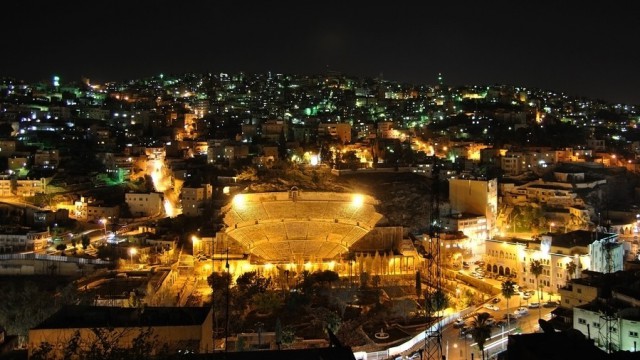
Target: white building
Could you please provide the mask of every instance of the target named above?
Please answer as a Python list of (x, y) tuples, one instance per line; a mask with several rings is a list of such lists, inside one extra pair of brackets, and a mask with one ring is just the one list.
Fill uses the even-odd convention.
[(135, 217), (151, 216), (160, 214), (163, 210), (163, 206), (164, 198), (162, 193), (156, 192), (141, 193), (139, 192), (130, 192), (125, 194), (125, 201), (129, 207), (130, 213)]
[[(621, 270), (624, 262), (622, 245), (618, 240), (617, 234), (597, 233), (581, 230), (561, 234), (545, 235), (538, 240), (512, 240), (494, 239), (485, 241), (485, 254), (483, 258), (487, 272), (499, 275), (517, 275), (516, 281), (519, 285), (534, 289), (539, 285), (542, 290), (555, 293), (567, 285), (572, 278), (580, 277), (582, 271), (587, 270), (601, 272), (605, 265), (602, 253), (605, 244), (612, 249), (608, 259), (612, 272)], [(542, 273), (537, 277), (529, 270), (533, 261), (538, 261), (542, 266)], [(571, 263), (575, 264), (575, 271), (571, 272)]]
[(594, 341), (595, 345), (605, 350), (620, 351), (637, 351), (638, 343), (640, 343), (640, 308), (638, 308), (638, 299), (634, 298), (632, 303), (626, 303), (614, 290), (611, 297), (616, 300), (620, 300), (619, 304), (624, 304), (621, 306), (615, 306), (611, 301), (600, 298), (587, 304), (577, 306), (573, 308), (573, 328), (581, 332)]

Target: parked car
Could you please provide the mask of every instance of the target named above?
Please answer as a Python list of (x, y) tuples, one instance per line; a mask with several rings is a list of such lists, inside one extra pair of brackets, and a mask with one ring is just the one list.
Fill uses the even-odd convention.
[(465, 326), (465, 320), (461, 318), (459, 318), (455, 320), (453, 324), (454, 328), (461, 328)]
[(540, 303), (538, 302), (533, 302), (529, 304), (528, 307), (531, 308), (538, 308), (540, 307)]
[(495, 326), (498, 327), (505, 327), (507, 325), (507, 321), (503, 319), (504, 320), (498, 320), (500, 321), (496, 322)]
[(543, 304), (543, 307), (548, 308), (553, 308), (558, 306), (559, 304), (557, 302), (553, 301), (548, 301)]
[(499, 311), (499, 307), (493, 304), (484, 304), (484, 306), (483, 307), (490, 310), (495, 311)]
[(529, 310), (525, 307), (519, 307), (514, 311), (514, 315), (516, 315), (519, 317), (529, 314)]
[(500, 302), (501, 300), (500, 298), (496, 297), (497, 298), (494, 298), (490, 301), (494, 304), (496, 304)]
[(511, 314), (504, 314), (503, 319), (505, 320), (510, 319), (508, 320), (512, 322), (515, 321), (521, 317), (519, 314), (515, 313)]

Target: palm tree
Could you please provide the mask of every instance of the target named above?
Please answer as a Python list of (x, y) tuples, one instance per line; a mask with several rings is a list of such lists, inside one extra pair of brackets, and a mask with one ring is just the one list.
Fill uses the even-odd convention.
[(491, 326), (487, 322), (491, 315), (486, 312), (481, 312), (474, 316), (472, 323), (472, 329), (471, 333), (474, 340), (477, 344), (480, 351), (482, 355), (482, 359), (484, 360), (485, 356), (484, 351), (484, 345), (491, 335)]
[(507, 318), (507, 329), (511, 328), (510, 327), (509, 305), (509, 299), (513, 296), (515, 295), (515, 290), (514, 286), (515, 284), (512, 280), (507, 280), (502, 283), (502, 285), (501, 292), (504, 297), (506, 300), (506, 304), (507, 310), (506, 308)]
[(539, 320), (541, 317), (541, 288), (539, 282), (539, 277), (542, 273), (543, 271), (543, 267), (542, 263), (538, 260), (535, 260), (530, 263), (530, 270), (536, 279), (536, 283), (538, 290), (538, 301), (539, 307), (538, 305), (539, 313)]

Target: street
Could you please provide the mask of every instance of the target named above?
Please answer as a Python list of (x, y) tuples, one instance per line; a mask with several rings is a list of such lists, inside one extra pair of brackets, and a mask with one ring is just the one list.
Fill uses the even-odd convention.
[[(505, 349), (507, 344), (507, 339), (509, 334), (525, 333), (532, 333), (538, 331), (539, 327), (538, 322), (539, 317), (548, 321), (551, 311), (555, 308), (542, 307), (536, 308), (528, 309), (528, 314), (516, 319), (511, 320), (508, 327), (505, 320), (503, 327), (497, 326), (492, 327), (492, 337), (485, 343), (484, 348), (488, 355), (491, 356)], [(445, 327), (442, 332), (442, 351), (446, 358), (455, 360), (466, 359), (471, 359), (471, 354), (474, 353), (474, 359), (481, 359), (480, 351), (476, 343), (470, 335), (460, 336), (460, 328), (454, 328), (453, 324)], [(473, 315), (482, 312), (488, 312), (498, 322), (503, 319), (506, 313), (512, 314), (520, 306), (519, 295), (512, 297), (509, 301), (509, 309), (506, 308), (506, 299), (501, 295), (497, 295), (500, 301), (496, 304), (500, 309), (495, 311), (480, 306), (471, 316), (465, 319), (466, 325), (470, 327), (473, 320)], [(553, 300), (558, 300), (554, 296)]]

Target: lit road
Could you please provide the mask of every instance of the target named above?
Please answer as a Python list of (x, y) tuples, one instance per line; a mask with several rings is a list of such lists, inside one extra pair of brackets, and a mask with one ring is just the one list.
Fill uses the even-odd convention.
[[(508, 335), (516, 333), (531, 333), (538, 330), (538, 308), (534, 309), (528, 309), (529, 313), (518, 319), (511, 320), (509, 329), (504, 323), (504, 327), (498, 327), (494, 326), (492, 329), (492, 337), (486, 342), (484, 347), (490, 356), (506, 348)], [(447, 359), (459, 360), (464, 359), (471, 359), (471, 353), (474, 352), (474, 359), (482, 359), (481, 354), (475, 342), (469, 335), (468, 337), (460, 336), (460, 329), (456, 328), (452, 325), (449, 325), (442, 330), (442, 355), (448, 355)], [(506, 307), (506, 300), (499, 294), (500, 301), (496, 304), (499, 308), (498, 312), (480, 307), (477, 312), (489, 312), (496, 321), (502, 320), (504, 316), (507, 312)], [(519, 306), (519, 296), (514, 296), (509, 301), (509, 313), (513, 314), (514, 310)], [(540, 307), (541, 318), (548, 320), (551, 312), (553, 308)], [(473, 320), (473, 315), (466, 319), (466, 325), (470, 327)]]

